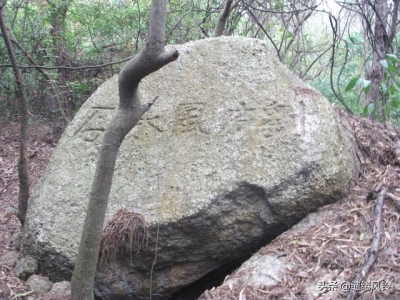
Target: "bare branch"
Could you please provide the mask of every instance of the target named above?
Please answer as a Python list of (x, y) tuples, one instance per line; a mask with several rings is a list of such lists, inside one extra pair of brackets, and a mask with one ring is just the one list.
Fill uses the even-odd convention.
[[(53, 83), (50, 77), (47, 73), (43, 68), (37, 67), (38, 68), (34, 68), (41, 73), (45, 78), (53, 91), (53, 94), (56, 99), (57, 105), (65, 124), (68, 124), (69, 121), (65, 114), (65, 113), (61, 105), (61, 103), (59, 95), (57, 88)], [(13, 32), (9, 28), (9, 30), (11, 37), (11, 42), (18, 47), (29, 61), (34, 65), (38, 65), (37, 63), (32, 57), (26, 49), (17, 41)]]
[(251, 10), (247, 7), (247, 10), (250, 15), (252, 18), (263, 32), (267, 37), (274, 47), (276, 51), (280, 62), (282, 62), (282, 59), (278, 48), (271, 37), (258, 20)]
[[(369, 256), (366, 262), (358, 273), (353, 278), (352, 282), (359, 282), (363, 280), (365, 276), (369, 271), (375, 262), (377, 258), (379, 247), (381, 231), (381, 225), (382, 209), (385, 199), (387, 192), (387, 188), (383, 187), (380, 192), (376, 201), (375, 208), (375, 212), (374, 232), (371, 247), (369, 252)], [(347, 296), (347, 300), (352, 300), (356, 297), (357, 293), (356, 289), (351, 289)]]
[[(31, 66), (20, 66), (21, 69), (30, 69), (34, 68), (38, 69), (39, 68), (43, 70), (60, 70), (58, 69), (77, 71), (87, 69), (100, 69), (109, 66), (122, 63), (130, 60), (136, 56), (132, 56), (121, 60), (107, 63), (99, 65), (94, 65), (90, 66), (90, 65), (76, 67), (60, 66), (43, 66), (36, 64), (35, 64)], [(3, 68), (8, 67), (12, 67), (12, 65), (10, 64), (2, 64), (1, 66), (0, 64), (0, 68), (3, 67)]]

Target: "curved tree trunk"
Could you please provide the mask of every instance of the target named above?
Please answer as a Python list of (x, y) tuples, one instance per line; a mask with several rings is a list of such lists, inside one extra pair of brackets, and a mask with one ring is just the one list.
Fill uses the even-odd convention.
[(24, 224), (28, 205), (29, 195), (29, 174), (28, 170), (27, 147), (28, 116), (28, 103), (26, 93), (26, 89), (19, 66), (15, 57), (14, 50), (8, 35), (3, 9), (6, 3), (6, 0), (0, 0), (0, 25), (4, 40), (11, 62), (15, 76), (17, 86), (20, 92), (19, 98), (20, 102), (19, 106), (20, 112), (20, 126), (19, 149), (18, 171), (19, 183), (18, 211), (17, 216), (23, 226)]
[(93, 283), (95, 275), (103, 227), (116, 159), (121, 144), (128, 133), (155, 101), (145, 104), (141, 104), (138, 94), (138, 87), (141, 80), (146, 76), (177, 59), (179, 55), (177, 51), (164, 52), (165, 33), (166, 0), (152, 0), (149, 29), (145, 48), (124, 67), (119, 75), (119, 89), (120, 101), (117, 113), (106, 131), (100, 151), (90, 197), (76, 263), (71, 283), (72, 300), (93, 300)]
[(214, 34), (214, 37), (217, 37), (222, 36), (225, 28), (226, 22), (229, 16), (231, 7), (233, 0), (227, 0), (227, 1), (223, 10), (218, 18), (218, 19)]

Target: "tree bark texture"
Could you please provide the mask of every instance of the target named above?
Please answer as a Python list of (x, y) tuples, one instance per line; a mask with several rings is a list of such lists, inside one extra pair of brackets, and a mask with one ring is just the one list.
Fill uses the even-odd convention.
[(217, 37), (222, 36), (226, 25), (226, 22), (229, 16), (231, 7), (233, 0), (227, 0), (223, 10), (218, 18), (217, 23), (214, 34), (214, 37)]
[[(388, 11), (387, 0), (377, 0), (374, 5), (375, 19), (374, 34), (373, 43), (374, 41), (373, 50), (373, 61), (370, 69), (367, 74), (367, 79), (371, 81), (369, 93), (366, 96), (364, 104), (367, 105), (371, 103), (377, 104), (379, 99), (379, 86), (383, 80), (384, 76), (384, 71), (382, 66), (380, 62), (384, 58), (386, 53), (390, 46), (388, 34), (386, 28), (388, 17)], [(385, 103), (381, 103), (383, 107)]]
[(7, 1), (0, 1), (0, 27), (13, 69), (18, 89), (19, 89), (20, 123), (19, 151), (18, 170), (19, 185), (18, 208), (17, 216), (23, 226), (25, 221), (29, 197), (29, 178), (27, 152), (28, 118), (28, 105), (26, 89), (19, 66), (14, 53), (14, 49), (9, 38), (3, 9)]
[[(62, 66), (70, 66), (66, 45), (65, 38), (63, 34), (63, 28), (65, 24), (65, 20), (71, 0), (51, 1), (48, 0), (49, 8), (51, 11), (51, 28), (50, 33), (52, 37), (53, 48), (53, 52), (55, 59), (55, 65)], [(60, 94), (49, 103), (52, 111), (55, 116), (60, 114), (65, 119), (65, 114), (61, 100), (65, 103), (65, 107), (67, 112), (73, 111), (73, 105), (68, 101), (69, 95), (69, 90), (67, 87), (67, 83), (69, 80), (69, 71), (64, 69), (58, 69), (58, 87), (56, 91)], [(57, 109), (61, 112), (56, 113)]]
[(71, 284), (72, 300), (94, 300), (93, 286), (104, 222), (116, 159), (120, 147), (125, 137), (155, 101), (144, 104), (141, 103), (138, 94), (138, 87), (141, 80), (146, 76), (177, 59), (179, 55), (177, 51), (164, 52), (165, 37), (166, 0), (153, 0), (150, 16), (149, 30), (145, 47), (141, 52), (125, 65), (119, 75), (119, 106), (116, 116), (111, 122), (105, 133), (102, 145), (100, 149), (95, 175), (92, 187), (79, 249)]

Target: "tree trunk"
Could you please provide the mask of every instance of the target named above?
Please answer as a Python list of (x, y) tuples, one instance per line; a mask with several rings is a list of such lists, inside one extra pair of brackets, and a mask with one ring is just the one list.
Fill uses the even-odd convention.
[(29, 179), (27, 153), (27, 139), (28, 117), (28, 104), (25, 85), (22, 77), (21, 72), (14, 53), (14, 50), (9, 38), (3, 9), (6, 3), (6, 0), (0, 0), (0, 25), (6, 47), (10, 58), (18, 88), (20, 92), (20, 127), (19, 150), (18, 170), (19, 184), (18, 211), (17, 216), (23, 226), (25, 221), (29, 197)]
[(16, 40), (15, 36), (11, 30), (9, 30), (10, 32), (10, 39), (13, 44), (18, 48), (19, 48), (24, 55), (33, 66), (37, 66), (34, 68), (39, 71), (45, 78), (53, 93), (54, 99), (53, 101), (55, 101), (54, 105), (56, 105), (60, 112), (65, 125), (67, 125), (69, 121), (62, 108), (58, 90), (56, 86), (53, 82), (48, 73), (42, 68), (41, 68), (39, 63), (37, 63), (27, 50)]
[(177, 51), (164, 52), (165, 37), (166, 0), (152, 0), (149, 29), (145, 48), (122, 69), (119, 75), (119, 92), (120, 98), (118, 111), (106, 131), (100, 151), (93, 183), (77, 258), (71, 284), (72, 300), (93, 300), (93, 285), (98, 257), (103, 227), (116, 159), (121, 144), (125, 137), (154, 102), (154, 100), (146, 104), (141, 104), (138, 94), (138, 87), (141, 80), (146, 76), (175, 60), (179, 55)]
[[(388, 17), (388, 13), (387, 0), (377, 0), (374, 7), (375, 17), (375, 22), (373, 43), (373, 59), (371, 67), (367, 74), (367, 79), (371, 81), (369, 93), (366, 96), (364, 104), (368, 105), (371, 103), (377, 104), (380, 98), (379, 95), (379, 86), (383, 80), (384, 76), (384, 71), (380, 61), (384, 59), (386, 53), (390, 46), (388, 35), (386, 28)], [(383, 101), (380, 105), (384, 106)]]
[[(47, 0), (49, 7), (52, 11), (51, 16), (51, 23), (52, 27), (50, 31), (52, 38), (53, 50), (53, 54), (55, 58), (55, 65), (60, 66), (70, 66), (68, 56), (68, 52), (66, 46), (65, 38), (63, 35), (63, 29), (70, 2), (70, 0), (52, 1)], [(58, 69), (58, 88), (55, 90), (60, 94), (50, 101), (50, 110), (54, 116), (60, 115), (63, 116), (67, 115), (73, 111), (73, 105), (68, 100), (70, 95), (67, 86), (69, 79), (69, 71), (64, 69)], [(57, 108), (61, 110), (59, 113), (56, 113)], [(65, 107), (65, 112), (63, 111)]]
[(223, 10), (218, 18), (218, 19), (214, 34), (214, 37), (217, 37), (222, 36), (225, 28), (226, 22), (229, 16), (231, 7), (233, 0), (227, 0), (227, 1)]

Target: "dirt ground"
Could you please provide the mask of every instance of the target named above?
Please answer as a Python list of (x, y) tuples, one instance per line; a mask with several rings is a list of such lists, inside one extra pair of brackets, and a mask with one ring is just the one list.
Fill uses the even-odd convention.
[[(387, 196), (383, 206), (381, 215), (382, 219), (378, 258), (363, 280), (368, 281), (388, 281), (392, 288), (383, 292), (361, 292), (357, 299), (399, 299), (400, 295), (400, 129), (390, 125), (377, 124), (368, 120), (341, 115), (342, 122), (354, 137), (360, 163), (359, 176), (354, 179), (353, 188), (347, 197), (325, 208), (336, 211), (335, 216), (325, 220), (323, 224), (300, 236), (281, 235), (260, 251), (266, 254), (284, 250), (295, 268), (288, 271), (283, 282), (276, 287), (254, 290), (247, 288), (238, 290), (234, 287), (215, 288), (206, 293), (205, 299), (238, 299), (242, 300), (273, 299), (305, 299), (304, 289), (315, 279), (326, 273), (342, 274), (349, 281), (360, 271), (367, 261), (374, 235), (376, 200), (382, 188), (387, 188)], [(18, 187), (17, 166), (19, 126), (18, 122), (0, 123), (0, 257), (9, 252), (14, 251), (10, 246), (10, 240), (13, 233), (20, 225), (15, 215), (18, 196)], [(36, 124), (29, 127), (29, 161), (30, 183), (32, 188), (43, 172), (57, 143), (60, 133), (58, 127), (51, 124)], [(0, 290), (6, 291), (10, 299), (43, 299), (42, 294), (32, 298), (29, 285), (15, 276), (14, 269), (0, 263)], [(325, 289), (316, 299), (346, 299), (346, 294), (328, 293)]]
[[(18, 203), (18, 176), (17, 167), (19, 143), (19, 122), (2, 122), (0, 125), (0, 257), (11, 251), (16, 251), (10, 247), (10, 239), (14, 231), (20, 227), (20, 223), (15, 214)], [(33, 187), (44, 171), (59, 138), (59, 126), (52, 124), (39, 124), (35, 125), (30, 125), (29, 130), (28, 155), (29, 159), (29, 171), (31, 191)], [(9, 299), (27, 299), (21, 295), (29, 295), (30, 287), (16, 277), (13, 269), (3, 264), (0, 264), (0, 290), (8, 294)], [(37, 296), (36, 299), (41, 299), (41, 296)]]

